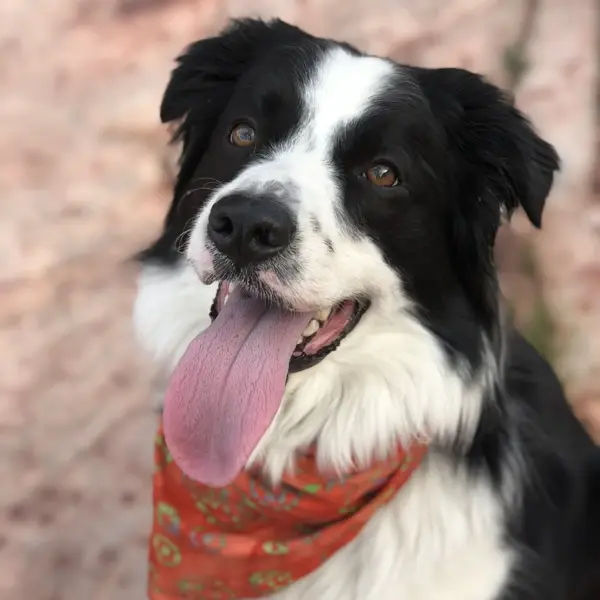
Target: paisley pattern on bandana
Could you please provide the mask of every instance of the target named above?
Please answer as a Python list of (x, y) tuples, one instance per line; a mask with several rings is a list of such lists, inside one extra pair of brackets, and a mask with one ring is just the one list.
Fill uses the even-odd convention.
[(417, 444), (368, 469), (347, 474), (340, 478), (328, 478), (318, 471), (314, 451), (298, 456), (295, 473), (286, 474), (280, 486), (274, 489), (256, 472), (242, 472), (228, 487), (216, 489), (192, 481), (181, 472), (168, 451), (161, 428), (155, 440), (154, 516), (149, 548), (149, 600), (228, 600), (266, 597), (311, 573), (345, 545), (353, 540), (378, 509), (389, 501), (420, 464), (426, 452), (426, 446)]

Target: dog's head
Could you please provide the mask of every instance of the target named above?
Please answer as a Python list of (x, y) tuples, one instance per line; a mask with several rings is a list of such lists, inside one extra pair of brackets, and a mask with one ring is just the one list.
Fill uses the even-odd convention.
[[(254, 336), (254, 351), (271, 371), (270, 386), (284, 385), (288, 374), (322, 369), (331, 360), (366, 380), (371, 376), (363, 367), (369, 363), (388, 380), (395, 375), (380, 366), (388, 361), (391, 370), (404, 371), (401, 353), (420, 363), (405, 381), (417, 390), (416, 371), (434, 380), (441, 361), (463, 365), (474, 378), (495, 341), (498, 302), (492, 248), (501, 219), (520, 206), (537, 227), (559, 161), (552, 147), (538, 137), (522, 114), (494, 86), (475, 74), (459, 69), (421, 69), (362, 54), (349, 46), (311, 36), (285, 22), (237, 21), (221, 35), (195, 43), (180, 57), (162, 100), (161, 120), (176, 123), (183, 150), (175, 192), (162, 237), (143, 255), (148, 259), (179, 260), (183, 252), (205, 285), (220, 281), (212, 315), (224, 314), (215, 345), (228, 345), (228, 337)], [(219, 361), (249, 377), (240, 348), (223, 351)], [(273, 407), (260, 427), (262, 434), (273, 418)], [(253, 328), (252, 319), (266, 321), (260, 334)], [(268, 357), (270, 350), (286, 356)]]

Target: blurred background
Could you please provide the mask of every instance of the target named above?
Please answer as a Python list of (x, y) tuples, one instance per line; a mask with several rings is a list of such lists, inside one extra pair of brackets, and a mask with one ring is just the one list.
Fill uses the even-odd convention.
[(158, 104), (175, 56), (188, 42), (216, 32), (231, 16), (279, 16), (318, 34), (347, 40), (368, 51), (425, 66), (460, 66), (484, 73), (513, 93), (517, 103), (561, 153), (565, 166), (547, 206), (543, 231), (533, 231), (519, 214), (499, 237), (497, 250), (503, 288), (520, 328), (557, 367), (577, 413), (600, 442), (600, 206), (599, 49), (600, 5), (592, 0), (234, 0), (2, 0), (0, 11), (0, 291), (0, 597), (10, 600), (130, 600), (144, 597), (146, 529), (150, 518), (150, 480), (154, 421), (149, 402), (150, 374), (136, 355), (129, 319), (136, 267), (127, 260), (157, 233), (166, 209), (176, 156), (158, 119)]

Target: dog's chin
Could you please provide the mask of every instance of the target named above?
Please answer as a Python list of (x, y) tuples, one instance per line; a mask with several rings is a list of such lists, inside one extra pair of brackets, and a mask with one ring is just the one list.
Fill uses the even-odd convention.
[(314, 316), (300, 337), (291, 357), (289, 365), (289, 373), (294, 373), (305, 370), (316, 365), (335, 350), (346, 337), (351, 334), (369, 308), (371, 302), (365, 298), (350, 298), (343, 300), (328, 308), (300, 309), (279, 296), (264, 284), (248, 286), (237, 282), (223, 280), (219, 282), (218, 288), (210, 310), (210, 317), (213, 322), (218, 316), (235, 286), (240, 286), (244, 294), (264, 300), (266, 304), (270, 304), (282, 310), (300, 312), (314, 312)]

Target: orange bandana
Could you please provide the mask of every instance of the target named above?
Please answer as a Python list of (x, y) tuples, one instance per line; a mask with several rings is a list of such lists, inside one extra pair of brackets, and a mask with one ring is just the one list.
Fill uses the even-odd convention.
[(204, 600), (254, 598), (267, 596), (289, 585), (314, 571), (337, 551), (354, 539), (377, 510), (388, 502), (421, 463), (426, 451), (426, 446), (416, 445), (367, 470), (349, 474), (340, 479), (325, 479), (317, 470), (314, 452), (299, 456), (294, 474), (286, 474), (278, 489), (272, 490), (256, 472), (241, 472), (229, 486), (216, 489), (192, 481), (179, 470), (167, 449), (161, 427), (155, 440), (154, 515), (150, 546), (149, 599), (154, 600)]

